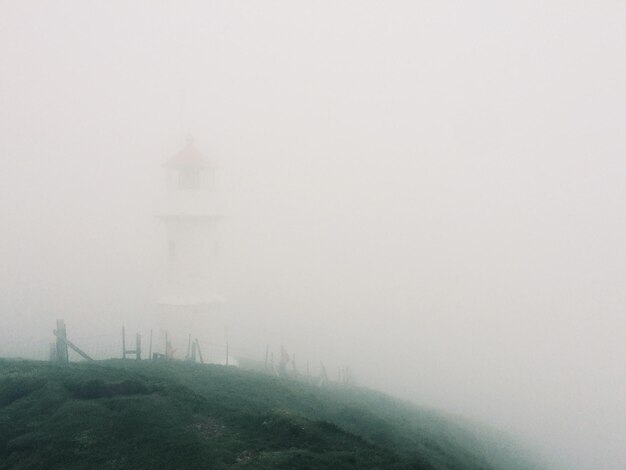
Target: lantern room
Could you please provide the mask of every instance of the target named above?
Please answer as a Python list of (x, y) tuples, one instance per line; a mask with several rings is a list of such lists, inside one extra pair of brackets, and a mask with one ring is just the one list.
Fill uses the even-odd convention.
[(215, 166), (196, 149), (193, 138), (189, 136), (186, 141), (185, 147), (166, 162), (164, 166), (168, 169), (168, 185), (170, 190), (180, 191), (199, 190), (211, 190), (214, 184), (214, 176)]

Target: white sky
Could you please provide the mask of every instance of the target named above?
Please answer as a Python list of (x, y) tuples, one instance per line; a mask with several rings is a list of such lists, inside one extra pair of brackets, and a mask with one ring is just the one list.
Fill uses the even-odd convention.
[(0, 1), (0, 312), (4, 326), (0, 336), (17, 342), (52, 328), (53, 319), (62, 316), (77, 325), (121, 322), (152, 309), (162, 238), (152, 205), (161, 180), (161, 164), (181, 146), (181, 133), (193, 132), (198, 148), (219, 163), (228, 217), (224, 225), (222, 289), (229, 300), (227, 310), (251, 343), (282, 342), (301, 357), (352, 365), (360, 382), (414, 401), (470, 416), (527, 436), (566, 468), (626, 468), (626, 319), (626, 184), (626, 3), (619, 1), (567, 1), (396, 1), (50, 2)]

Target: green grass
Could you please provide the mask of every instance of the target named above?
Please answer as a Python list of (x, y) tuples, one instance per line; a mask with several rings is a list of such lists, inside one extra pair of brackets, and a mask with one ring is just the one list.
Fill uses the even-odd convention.
[(511, 443), (472, 424), (429, 410), (414, 407), (379, 393), (357, 388), (319, 387), (299, 381), (281, 379), (237, 368), (162, 361), (110, 361), (59, 366), (42, 362), (0, 360), (0, 469), (193, 469), (334, 469), (527, 469), (534, 468)]

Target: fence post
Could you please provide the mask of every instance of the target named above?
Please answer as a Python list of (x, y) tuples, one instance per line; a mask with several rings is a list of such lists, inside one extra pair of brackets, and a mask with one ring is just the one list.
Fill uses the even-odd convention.
[(152, 360), (152, 345), (153, 335), (153, 331), (151, 328), (150, 333), (149, 350), (149, 352), (148, 359)]
[(125, 328), (126, 327), (122, 326), (122, 347), (123, 353), (122, 358), (125, 359), (126, 359), (126, 354), (125, 335)]
[(197, 338), (195, 339), (196, 349), (197, 350), (200, 360), (201, 364), (204, 364), (204, 362), (201, 350), (200, 348), (198, 339)]
[(58, 362), (65, 363), (69, 362), (68, 348), (66, 338), (67, 340), (66, 327), (64, 321), (58, 318), (56, 322), (57, 328), (54, 333), (57, 338), (56, 343), (56, 358)]
[(291, 361), (293, 372), (296, 375), (298, 375), (298, 371), (296, 365), (295, 358), (295, 354), (293, 353), (292, 352)]
[(191, 354), (190, 358), (191, 362), (195, 363), (196, 361), (196, 349), (197, 345), (195, 339), (191, 344)]
[(57, 320), (57, 329), (53, 331), (53, 332), (57, 339), (57, 359), (61, 362), (68, 363), (69, 359), (68, 348), (70, 347), (77, 353), (86, 360), (93, 361), (93, 359), (82, 350), (70, 341), (67, 338), (66, 328), (63, 320)]
[(137, 360), (141, 360), (141, 336), (138, 334), (136, 334), (136, 358)]

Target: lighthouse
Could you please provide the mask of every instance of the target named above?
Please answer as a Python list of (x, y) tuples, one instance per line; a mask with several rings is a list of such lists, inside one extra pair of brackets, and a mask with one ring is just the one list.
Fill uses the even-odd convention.
[(164, 330), (179, 336), (190, 334), (202, 337), (203, 330), (209, 327), (212, 316), (217, 314), (223, 298), (218, 294), (216, 284), (218, 245), (217, 229), (221, 216), (217, 207), (216, 184), (216, 165), (197, 149), (192, 137), (188, 137), (184, 148), (165, 162), (166, 178), (166, 190), (157, 215), (165, 227), (163, 288), (158, 302), (158, 313)]

